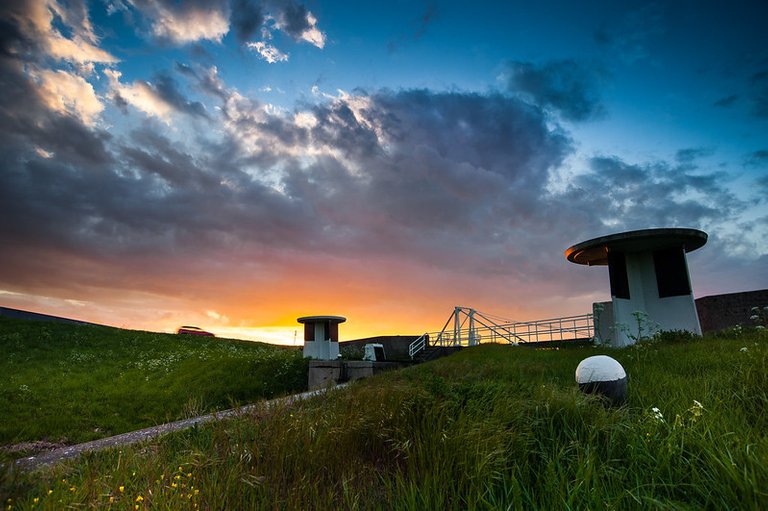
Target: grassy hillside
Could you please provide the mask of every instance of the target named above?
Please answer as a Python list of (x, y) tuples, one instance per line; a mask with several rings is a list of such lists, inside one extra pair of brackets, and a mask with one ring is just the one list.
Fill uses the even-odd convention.
[[(13, 509), (58, 509), (65, 506), (112, 509), (638, 509), (768, 509), (768, 339), (760, 331), (694, 341), (655, 343), (614, 351), (591, 349), (541, 351), (494, 345), (476, 347), (447, 358), (393, 373), (386, 373), (290, 407), (262, 409), (254, 414), (163, 437), (135, 447), (98, 453), (32, 474), (5, 473), (0, 492)], [(621, 409), (606, 409), (598, 400), (579, 394), (574, 381), (574, 368), (585, 356), (606, 352), (621, 362), (630, 376), (630, 403)]]
[(307, 366), (300, 352), (257, 343), (200, 337), (153, 333), (102, 327), (46, 323), (0, 318), (0, 401), (3, 414), (0, 424), (0, 445), (42, 440), (54, 443), (74, 443), (134, 430), (164, 422), (259, 399), (304, 390), (307, 382)]

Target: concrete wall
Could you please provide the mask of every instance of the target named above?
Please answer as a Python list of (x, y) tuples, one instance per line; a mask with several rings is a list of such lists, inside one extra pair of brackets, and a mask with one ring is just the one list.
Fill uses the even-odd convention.
[[(688, 295), (660, 298), (657, 284), (654, 261), (652, 252), (626, 253), (626, 265), (629, 284), (630, 299), (612, 297), (614, 322), (613, 345), (620, 347), (635, 343), (634, 337), (652, 335), (654, 330), (686, 330), (696, 334), (702, 334), (696, 311), (693, 295)], [(640, 332), (637, 319), (633, 314), (637, 311), (645, 311), (649, 317), (641, 321)]]
[(405, 366), (402, 363), (392, 362), (352, 361), (332, 361), (312, 360), (310, 362), (308, 378), (308, 388), (311, 390), (325, 387), (345, 382), (369, 377), (380, 372), (399, 368)]
[(378, 343), (383, 345), (387, 360), (411, 360), (408, 351), (409, 345), (419, 337), (418, 335), (405, 335), (403, 336), (380, 336), (340, 342), (340, 348), (349, 347), (358, 347), (362, 351), (365, 344), (372, 343)]
[(702, 330), (704, 332), (716, 331), (737, 326), (754, 326), (754, 322), (749, 319), (752, 314), (751, 308), (756, 306), (761, 307), (768, 306), (768, 289), (736, 293), (709, 296), (696, 299), (696, 305)]
[[(739, 325), (745, 327), (754, 326), (754, 322), (749, 319), (752, 314), (751, 308), (756, 306), (761, 307), (768, 306), (768, 289), (754, 291), (716, 295), (698, 298), (694, 301), (700, 326), (701, 332), (706, 333), (734, 327)], [(593, 304), (597, 325), (597, 334), (602, 343), (611, 344), (613, 337), (613, 302), (600, 302)], [(668, 330), (671, 328), (661, 328), (661, 330)]]

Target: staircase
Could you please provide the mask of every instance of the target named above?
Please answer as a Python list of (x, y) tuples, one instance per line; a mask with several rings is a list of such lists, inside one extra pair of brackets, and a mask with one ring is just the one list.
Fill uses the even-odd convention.
[(427, 346), (411, 357), (415, 363), (422, 363), (453, 354), (461, 350), (462, 346)]

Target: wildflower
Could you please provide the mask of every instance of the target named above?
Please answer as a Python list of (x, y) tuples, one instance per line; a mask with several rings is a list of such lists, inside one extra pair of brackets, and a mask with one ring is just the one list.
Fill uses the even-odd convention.
[(119, 492), (123, 493), (125, 488), (122, 484), (118, 489), (119, 489)]
[(109, 498), (109, 502), (110, 504), (114, 503), (114, 496), (110, 496)]
[(47, 493), (49, 495), (51, 495), (53, 492), (52, 488), (51, 490), (50, 488)]
[(137, 501), (135, 502), (142, 502), (144, 499), (142, 495), (138, 495), (135, 500)]
[(187, 477), (190, 478), (192, 477), (192, 473), (190, 471), (188, 474), (187, 472)]
[(36, 504), (39, 502), (39, 497), (35, 497), (34, 499), (33, 497), (33, 503)]
[(173, 488), (176, 488), (178, 486), (177, 483), (176, 484), (175, 482), (171, 484), (172, 489)]
[(71, 486), (69, 489), (70, 492), (74, 492), (76, 491), (76, 487), (75, 486)]
[(662, 413), (658, 407), (652, 407), (651, 412), (652, 410), (653, 418), (656, 420), (660, 422), (664, 422), (664, 418)]
[(134, 506), (134, 510), (138, 510), (140, 506), (138, 505), (140, 504), (135, 504)]
[(181, 479), (181, 475), (176, 474), (178, 475), (174, 476), (175, 481), (176, 480), (180, 480)]

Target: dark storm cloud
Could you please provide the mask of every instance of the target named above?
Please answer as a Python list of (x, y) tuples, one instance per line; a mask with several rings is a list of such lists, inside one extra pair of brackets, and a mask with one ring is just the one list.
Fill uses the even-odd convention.
[(257, 32), (263, 23), (264, 19), (261, 2), (250, 0), (232, 0), (231, 5), (231, 16), (230, 20), (238, 41), (242, 44), (250, 40)]
[(599, 94), (599, 72), (573, 60), (558, 60), (539, 65), (528, 62), (513, 61), (508, 63), (504, 74), (505, 84), (510, 91), (526, 93), (537, 105), (559, 111), (564, 118), (574, 121), (584, 121), (600, 117), (606, 113)]
[(308, 17), (309, 13), (305, 6), (289, 0), (290, 1), (278, 3), (279, 14), (282, 24), (281, 28), (290, 36), (296, 40), (300, 39), (303, 33), (311, 27)]
[(154, 84), (154, 88), (160, 98), (177, 111), (183, 113), (204, 118), (208, 118), (208, 114), (203, 104), (199, 102), (193, 102), (186, 98), (179, 90), (176, 83), (170, 75), (162, 73), (155, 76)]
[(175, 68), (179, 73), (183, 75), (191, 81), (194, 87), (206, 94), (220, 99), (224, 102), (230, 96), (230, 92), (226, 88), (218, 76), (216, 67), (211, 67), (210, 69), (204, 70), (197, 67), (195, 68), (177, 61)]
[(653, 226), (699, 226), (716, 222), (726, 222), (746, 206), (725, 187), (725, 175), (718, 173), (700, 174), (693, 171), (688, 165), (678, 166), (663, 162), (641, 165), (629, 164), (616, 157), (595, 157), (590, 160), (589, 172), (576, 178), (569, 193), (579, 192), (584, 194), (580, 200), (600, 200), (600, 209), (595, 213), (608, 223), (619, 222), (622, 227), (632, 229)]

